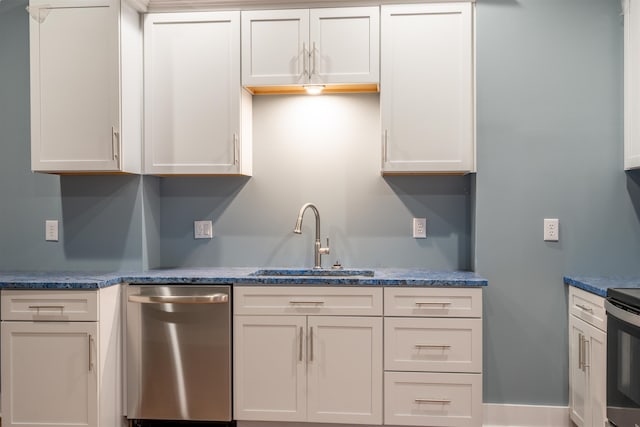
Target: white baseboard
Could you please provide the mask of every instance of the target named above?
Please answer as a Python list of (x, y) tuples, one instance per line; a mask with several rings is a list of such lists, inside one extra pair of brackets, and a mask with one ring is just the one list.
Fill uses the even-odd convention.
[(517, 405), (505, 404), (483, 404), (483, 427), (569, 427), (572, 425), (570, 420), (568, 407), (564, 406)]
[[(483, 404), (483, 427), (571, 427), (568, 407), (564, 406), (517, 405), (507, 404)], [(353, 425), (308, 423), (303, 423), (263, 422), (237, 421), (237, 427), (354, 427)], [(368, 426), (371, 427), (380, 427), (378, 426)], [(357, 427), (366, 427), (362, 425)]]

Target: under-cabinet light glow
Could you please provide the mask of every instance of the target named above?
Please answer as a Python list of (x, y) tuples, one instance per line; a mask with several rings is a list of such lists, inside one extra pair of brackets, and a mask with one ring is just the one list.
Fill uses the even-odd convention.
[(326, 87), (323, 85), (305, 85), (303, 86), (309, 96), (310, 95), (316, 95), (321, 94), (323, 90)]

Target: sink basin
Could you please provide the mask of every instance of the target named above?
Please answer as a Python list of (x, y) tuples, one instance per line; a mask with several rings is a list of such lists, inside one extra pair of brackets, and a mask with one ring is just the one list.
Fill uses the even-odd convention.
[(253, 276), (275, 276), (280, 277), (297, 276), (320, 277), (374, 277), (374, 270), (348, 269), (261, 269), (250, 274)]

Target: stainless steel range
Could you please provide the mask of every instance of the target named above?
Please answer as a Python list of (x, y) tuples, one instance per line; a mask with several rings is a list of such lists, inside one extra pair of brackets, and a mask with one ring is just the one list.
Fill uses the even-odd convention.
[(605, 306), (607, 313), (607, 415), (610, 425), (618, 427), (640, 427), (640, 289), (609, 289)]
[(173, 285), (129, 286), (127, 292), (127, 418), (136, 420), (230, 421), (232, 417), (231, 396), (231, 286), (198, 286), (177, 284)]

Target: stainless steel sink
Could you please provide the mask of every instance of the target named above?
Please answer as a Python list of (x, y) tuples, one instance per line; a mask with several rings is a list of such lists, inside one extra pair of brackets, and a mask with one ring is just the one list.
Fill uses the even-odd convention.
[(249, 274), (253, 276), (264, 276), (287, 277), (292, 276), (315, 277), (374, 277), (374, 270), (348, 269), (262, 269)]

